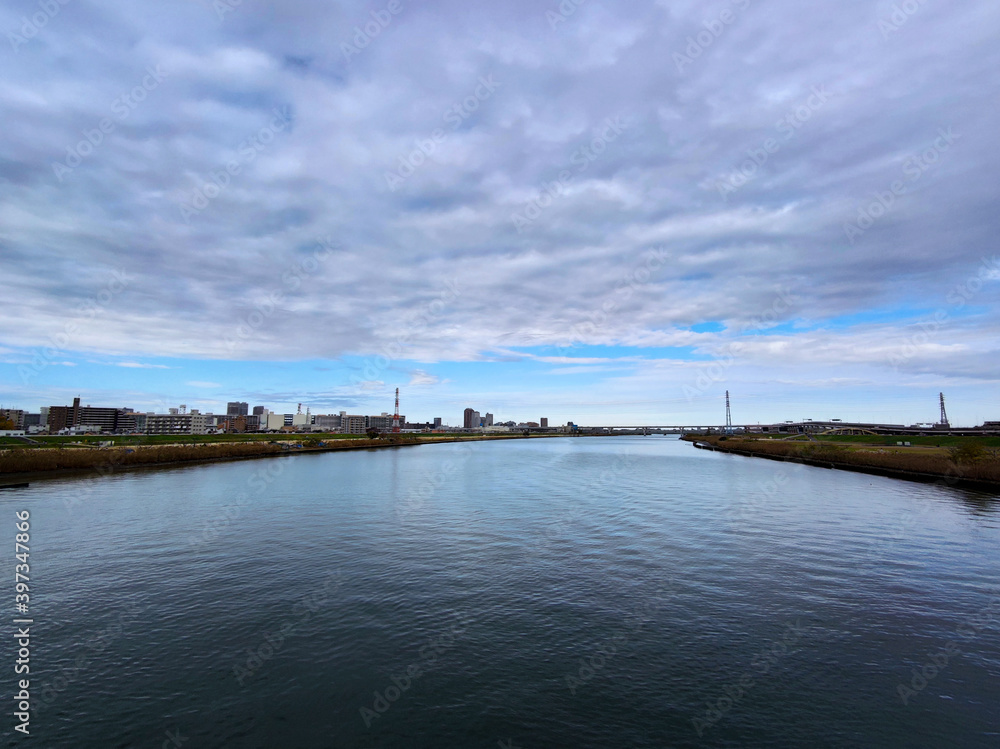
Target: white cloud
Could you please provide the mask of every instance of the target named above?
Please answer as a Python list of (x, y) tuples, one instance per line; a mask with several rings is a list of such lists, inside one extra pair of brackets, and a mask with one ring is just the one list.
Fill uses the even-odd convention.
[(434, 385), (440, 383), (440, 378), (435, 375), (429, 374), (425, 371), (421, 370), (413, 370), (409, 372), (410, 377), (409, 386), (421, 386)]

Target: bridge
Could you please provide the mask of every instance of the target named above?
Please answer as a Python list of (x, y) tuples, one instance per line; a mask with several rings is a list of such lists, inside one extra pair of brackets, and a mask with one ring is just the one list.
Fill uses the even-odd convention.
[[(902, 425), (807, 420), (803, 421), (768, 424), (733, 425), (728, 428), (737, 433), (777, 434), (878, 435), (907, 435), (911, 436), (932, 435), (973, 436), (1000, 435), (1000, 423), (988, 422), (982, 426), (972, 427), (955, 427), (939, 424), (906, 426)], [(707, 425), (680, 424), (676, 425), (634, 425), (592, 426), (576, 425), (575, 432), (587, 434), (652, 434), (721, 433), (727, 431), (727, 426), (716, 424)]]

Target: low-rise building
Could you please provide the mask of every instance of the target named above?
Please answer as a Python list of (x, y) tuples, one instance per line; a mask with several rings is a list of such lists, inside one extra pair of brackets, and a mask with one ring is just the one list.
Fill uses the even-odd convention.
[(367, 429), (367, 417), (360, 415), (345, 415), (341, 416), (341, 428), (340, 432), (344, 434), (365, 434)]
[(341, 414), (334, 415), (317, 415), (314, 417), (313, 424), (317, 431), (330, 432), (338, 432), (341, 427)]
[(23, 410), (15, 409), (0, 409), (0, 420), (9, 419), (14, 425), (15, 430), (23, 430), (25, 426), (25, 413)]
[(144, 418), (145, 426), (144, 432), (148, 434), (163, 435), (175, 434), (179, 435), (190, 434), (204, 434), (208, 432), (206, 415), (195, 412), (185, 414), (164, 414), (146, 413)]

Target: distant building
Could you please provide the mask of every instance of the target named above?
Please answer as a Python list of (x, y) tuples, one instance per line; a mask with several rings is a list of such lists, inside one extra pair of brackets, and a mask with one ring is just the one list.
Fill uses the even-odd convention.
[(234, 416), (244, 416), (248, 415), (248, 402), (229, 402), (227, 405), (227, 416), (231, 417)]
[(260, 416), (266, 413), (267, 411), (266, 407), (262, 406), (254, 406), (252, 411), (252, 415)]
[(401, 429), (405, 431), (416, 432), (425, 432), (430, 431), (434, 428), (431, 422), (419, 423), (409, 423), (403, 422), (401, 417)]
[(269, 432), (276, 431), (281, 431), (285, 425), (285, 416), (282, 414), (277, 414), (272, 412), (268, 412), (262, 426), (263, 429)]
[(440, 429), (442, 426), (442, 418), (440, 417), (435, 417), (433, 421), (433, 428), (436, 429)]
[(493, 426), (494, 417), (492, 413), (487, 413), (482, 420), (482, 427), (489, 427)]
[(476, 418), (476, 413), (474, 409), (470, 408), (466, 408), (464, 411), (463, 420), (463, 428), (468, 429), (478, 425), (478, 418)]
[(544, 417), (540, 419), (540, 426), (544, 428), (548, 428), (548, 418)]
[(247, 416), (243, 415), (236, 415), (228, 417), (223, 424), (226, 431), (230, 433), (245, 433), (248, 431)]
[[(377, 429), (383, 432), (392, 431), (394, 416), (384, 411), (380, 416), (367, 416), (367, 427)], [(405, 424), (405, 418), (400, 415), (400, 425)]]
[(25, 426), (25, 413), (23, 410), (13, 409), (0, 409), (0, 419), (8, 419), (14, 423), (14, 430), (22, 430)]
[(179, 435), (190, 434), (204, 434), (208, 432), (206, 415), (194, 411), (188, 414), (159, 414), (149, 413), (145, 414), (145, 433), (150, 434), (163, 435), (175, 434)]
[(346, 434), (365, 434), (367, 427), (366, 425), (367, 417), (360, 415), (345, 415), (341, 416), (341, 433)]
[(80, 424), (80, 397), (74, 399), (72, 406), (50, 406), (48, 409), (48, 419), (47, 421), (50, 433), (54, 434), (64, 429), (75, 427)]
[(109, 408), (98, 408), (87, 406), (80, 409), (80, 424), (97, 425), (102, 433), (126, 433), (135, 431), (135, 418), (134, 413), (128, 412), (123, 409)]
[(65, 430), (71, 430), (87, 426), (86, 431), (99, 431), (103, 433), (124, 433), (136, 431), (135, 414), (130, 409), (101, 407), (80, 406), (80, 397), (76, 397), (72, 406), (52, 406), (48, 408), (47, 426), (50, 433), (55, 434)]
[(341, 427), (341, 415), (315, 415), (313, 423), (320, 431), (329, 432), (338, 432)]

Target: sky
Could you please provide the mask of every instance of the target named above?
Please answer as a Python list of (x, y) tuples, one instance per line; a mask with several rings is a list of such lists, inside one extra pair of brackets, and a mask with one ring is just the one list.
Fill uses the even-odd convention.
[(19, 0), (1, 4), (0, 169), (0, 405), (31, 410), (70, 402), (160, 411), (180, 404), (220, 413), (232, 399), (281, 411), (391, 413), (395, 387), (407, 418), (459, 424), (466, 406), (505, 420), (608, 425), (722, 424), (729, 390), (734, 424), (831, 418), (908, 424), (938, 420), (938, 392), (945, 392), (951, 422), (965, 426), (1000, 419), (1000, 106), (1000, 5), (982, 0), (663, 1), (351, 2), (224, 0), (101, 1)]

